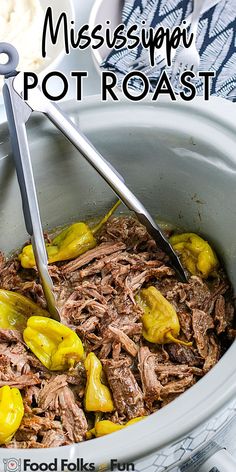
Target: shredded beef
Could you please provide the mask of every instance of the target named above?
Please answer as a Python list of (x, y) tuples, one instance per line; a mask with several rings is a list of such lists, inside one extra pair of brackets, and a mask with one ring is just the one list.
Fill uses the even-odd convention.
[(224, 298), (221, 294), (216, 300), (215, 305), (215, 313), (214, 311), (215, 316), (215, 320), (217, 327), (217, 334), (221, 334), (222, 333), (226, 330), (227, 326), (226, 311), (226, 303)]
[(202, 370), (196, 367), (191, 367), (188, 365), (183, 365), (163, 364), (165, 365), (160, 364), (156, 364), (155, 367), (155, 372), (159, 375), (166, 377), (167, 376), (171, 376), (183, 377), (189, 374), (194, 374), (198, 376), (202, 376)]
[(157, 377), (155, 368), (156, 366), (155, 355), (151, 353), (147, 346), (142, 346), (139, 351), (139, 368), (144, 396), (146, 403), (152, 405), (152, 403), (160, 398), (160, 394), (162, 387), (160, 382)]
[(19, 389), (22, 389), (28, 386), (36, 385), (41, 383), (41, 381), (37, 375), (38, 374), (34, 374), (30, 373), (28, 374), (19, 376), (13, 376), (9, 379), (4, 380), (0, 380), (0, 387), (7, 385), (11, 387), (15, 387)]
[(192, 313), (192, 319), (194, 336), (196, 343), (198, 351), (201, 357), (206, 358), (208, 353), (208, 348), (209, 340), (208, 331), (213, 329), (214, 327), (214, 323), (212, 317), (208, 314), (203, 311), (198, 309), (194, 309)]
[(220, 357), (220, 347), (221, 347), (219, 342), (217, 342), (216, 336), (213, 334), (209, 336), (209, 340), (208, 351), (203, 368), (203, 369), (205, 373), (209, 371), (218, 361)]
[(11, 342), (9, 343), (15, 342), (19, 342), (17, 341), (23, 342), (22, 334), (19, 331), (15, 330), (4, 329), (0, 329), (0, 342)]
[(119, 251), (125, 249), (125, 245), (121, 243), (112, 244), (108, 243), (103, 243), (105, 244), (101, 244), (99, 248), (92, 249), (86, 252), (85, 254), (81, 256), (69, 263), (64, 266), (63, 271), (65, 273), (71, 272), (77, 270), (83, 266), (86, 265), (94, 259), (99, 259), (109, 254), (111, 254)]
[(75, 400), (74, 394), (70, 388), (66, 387), (65, 386), (59, 397), (60, 409), (59, 408), (62, 424), (68, 438), (72, 442), (79, 442), (86, 438), (85, 437), (88, 427), (86, 418), (83, 410), (78, 405)]
[(59, 409), (59, 397), (65, 386), (67, 386), (67, 379), (66, 375), (58, 375), (53, 377), (48, 381), (42, 382), (42, 387), (39, 393), (38, 398), (38, 407), (45, 411), (49, 410), (58, 411)]
[(196, 350), (191, 347), (188, 347), (183, 345), (171, 343), (166, 348), (169, 354), (170, 358), (174, 363), (181, 364), (186, 364), (189, 366), (200, 366), (201, 364), (201, 358)]
[(134, 357), (137, 355), (138, 349), (136, 345), (129, 337), (125, 332), (118, 328), (114, 326), (110, 325), (108, 329), (114, 336), (114, 337), (120, 344), (130, 355)]
[[(112, 217), (96, 237), (98, 245), (72, 261), (50, 265), (49, 269), (53, 281), (62, 322), (76, 332), (81, 338), (86, 353), (93, 351), (102, 362), (103, 368), (102, 382), (109, 387), (113, 397), (114, 412), (102, 414), (102, 419), (109, 419), (120, 424), (137, 417), (148, 415), (167, 405), (195, 383), (213, 367), (231, 344), (236, 335), (235, 312), (232, 289), (222, 267), (217, 277), (204, 280), (197, 276), (190, 276), (188, 284), (179, 282), (165, 254), (160, 250), (142, 225), (133, 217)], [(4, 447), (13, 448), (43, 448), (63, 446), (84, 440), (89, 429), (94, 427), (95, 414), (86, 412), (83, 407), (86, 388), (86, 374), (83, 361), (67, 372), (49, 372), (26, 346), (21, 333), (15, 330), (0, 329), (0, 386), (8, 385), (20, 388), (24, 404), (25, 412), (21, 425), (12, 440)], [(179, 339), (192, 342), (190, 347), (171, 342), (162, 346), (149, 343), (142, 337), (142, 310), (136, 302), (136, 295), (141, 288), (154, 285), (176, 309), (180, 325)], [(47, 307), (36, 269), (21, 269), (17, 256), (7, 260), (0, 252), (0, 288), (19, 292), (43, 307)]]
[(188, 388), (194, 384), (194, 379), (193, 375), (189, 375), (182, 379), (183, 380), (172, 381), (163, 386), (161, 390), (161, 395), (162, 399), (169, 396), (169, 395), (182, 393)]
[(54, 447), (58, 447), (63, 445), (67, 442), (65, 440), (65, 436), (62, 432), (53, 430), (51, 431), (45, 431), (43, 434), (42, 443), (41, 443), (43, 447), (47, 448)]
[(114, 402), (119, 415), (126, 417), (129, 419), (135, 418), (139, 416), (143, 416), (145, 414), (143, 396), (142, 392), (138, 384), (135, 379), (130, 367), (125, 360), (123, 360), (116, 362), (112, 360), (108, 360), (103, 362), (109, 385), (113, 394)]
[(192, 317), (190, 313), (186, 311), (180, 311), (182, 310), (178, 311), (178, 316), (181, 328), (185, 336), (188, 341), (192, 340), (192, 334), (193, 336), (192, 329)]
[(63, 428), (68, 439), (72, 442), (79, 442), (84, 439), (87, 429), (87, 422), (83, 411), (76, 402), (73, 392), (68, 386), (66, 375), (58, 375), (45, 383), (38, 397), (38, 405), (43, 411), (47, 411), (51, 410), (55, 412), (56, 415), (60, 416)]

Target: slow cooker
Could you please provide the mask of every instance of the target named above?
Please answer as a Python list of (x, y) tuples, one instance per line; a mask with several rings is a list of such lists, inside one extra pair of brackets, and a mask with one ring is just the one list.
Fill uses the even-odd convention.
[[(212, 242), (226, 266), (229, 277), (236, 290), (236, 204), (236, 158), (235, 154), (236, 136), (236, 106), (218, 98), (205, 102), (200, 98), (188, 103), (163, 100), (154, 103), (150, 100), (134, 103), (126, 101), (100, 103), (100, 97), (93, 97), (80, 104), (69, 102), (62, 107), (80, 127), (98, 149), (124, 177), (127, 183), (154, 216), (190, 231), (198, 232)], [(127, 466), (133, 463), (136, 471), (160, 472), (165, 471), (232, 472), (236, 470), (236, 463), (230, 453), (236, 452), (234, 437), (236, 430), (236, 342), (231, 347), (216, 366), (194, 386), (167, 406), (141, 422), (124, 430), (108, 436), (69, 446), (54, 449), (26, 450), (0, 449), (0, 470), (16, 472), (27, 470), (53, 470), (53, 461), (57, 458), (57, 471), (62, 472), (62, 461), (67, 459), (67, 465), (64, 470), (81, 470), (78, 464), (94, 463), (96, 470), (111, 470), (110, 461), (115, 458), (120, 464), (120, 470), (133, 470)], [(36, 116), (28, 125), (29, 140), (44, 229), (53, 228), (63, 224), (100, 215), (114, 202), (114, 195), (106, 184), (62, 135), (43, 117)], [(11, 158), (7, 126), (3, 124), (0, 131), (0, 249), (9, 254), (27, 239), (24, 224), (19, 191)]]

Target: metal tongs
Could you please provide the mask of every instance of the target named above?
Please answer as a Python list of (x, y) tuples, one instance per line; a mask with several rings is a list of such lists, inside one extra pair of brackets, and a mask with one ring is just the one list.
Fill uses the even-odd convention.
[(24, 216), (27, 231), (31, 237), (35, 260), (50, 314), (55, 320), (60, 320), (59, 312), (56, 306), (56, 302), (53, 290), (53, 284), (48, 269), (48, 262), (41, 221), (37, 196), (32, 167), (26, 131), (26, 124), (33, 111), (42, 112), (59, 129), (80, 152), (108, 184), (125, 205), (136, 214), (138, 220), (142, 223), (161, 249), (169, 256), (172, 265), (181, 281), (188, 282), (181, 262), (161, 230), (143, 205), (129, 189), (120, 175), (98, 152), (82, 133), (62, 111), (59, 107), (49, 101), (41, 91), (39, 86), (29, 91), (28, 101), (23, 101), (23, 73), (15, 71), (19, 61), (19, 56), (16, 49), (8, 43), (0, 43), (0, 53), (8, 55), (8, 63), (0, 65), (0, 75), (5, 75), (5, 83), (3, 89), (3, 93), (9, 128), (14, 160), (21, 193)]

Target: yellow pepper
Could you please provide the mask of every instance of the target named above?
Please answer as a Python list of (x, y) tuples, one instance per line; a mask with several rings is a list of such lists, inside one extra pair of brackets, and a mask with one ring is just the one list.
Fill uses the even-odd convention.
[(45, 367), (52, 371), (65, 370), (73, 367), (75, 363), (83, 359), (84, 353), (82, 342), (75, 332), (66, 326), (54, 320), (38, 316), (33, 316), (28, 319), (27, 326), (23, 333), (24, 340), (27, 345), (35, 355), (42, 363)]
[(174, 250), (179, 253), (183, 263), (189, 272), (194, 275), (199, 275), (206, 279), (210, 275), (214, 275), (215, 272), (219, 264), (216, 256), (213, 250), (210, 246), (208, 242), (203, 239), (199, 236), (193, 233), (185, 233), (183, 234), (175, 235), (170, 238), (170, 242), (172, 245)]
[(6, 444), (10, 441), (18, 429), (22, 420), (24, 413), (24, 408), (22, 398), (20, 392), (17, 388), (11, 388), (8, 386), (3, 386), (0, 390), (0, 445)]
[(50, 317), (47, 311), (41, 308), (31, 300), (18, 293), (0, 289), (0, 329), (16, 329), (21, 330), (26, 326), (27, 320), (30, 316), (35, 315)]
[(101, 382), (102, 370), (102, 365), (100, 361), (95, 354), (91, 352), (87, 356), (85, 360), (85, 367), (87, 375), (87, 380), (85, 396), (85, 410), (90, 411), (110, 412), (114, 410), (114, 407), (111, 394), (109, 388)]
[[(46, 248), (48, 256), (48, 260), (49, 264), (61, 261), (69, 260), (75, 258), (96, 246), (96, 240), (93, 235), (105, 224), (108, 219), (121, 203), (119, 200), (99, 223), (92, 229), (86, 224), (82, 222), (75, 223), (65, 229), (56, 236), (51, 243), (46, 243)], [(26, 245), (19, 256), (19, 259), (23, 268), (32, 268), (36, 266), (32, 245)]]
[(138, 417), (131, 420), (124, 424), (123, 425), (114, 423), (110, 420), (106, 420), (100, 421), (96, 423), (94, 428), (87, 433), (87, 439), (91, 439), (93, 435), (94, 436), (99, 437), (110, 434), (117, 431), (121, 430), (144, 419), (146, 417)]
[[(67, 260), (75, 258), (82, 254), (88, 250), (96, 246), (96, 241), (90, 229), (87, 224), (80, 222), (82, 223), (76, 223), (72, 225), (64, 230), (49, 244), (47, 242), (46, 246), (48, 257), (49, 264), (50, 263)], [(31, 268), (35, 267), (35, 262), (32, 245), (28, 245), (23, 248), (22, 252), (19, 257), (22, 267), (27, 268)]]
[(106, 214), (99, 223), (92, 228), (91, 231), (93, 234), (97, 233), (108, 220), (116, 210), (119, 206), (121, 203), (121, 201), (119, 199), (115, 204)]
[(177, 314), (174, 308), (162, 294), (155, 287), (151, 286), (149, 288), (141, 290), (140, 294), (136, 296), (136, 301), (144, 311), (144, 315), (142, 316), (143, 330), (143, 337), (148, 341), (152, 343), (163, 344), (174, 342), (188, 346), (193, 344), (176, 339), (180, 332), (180, 326)]

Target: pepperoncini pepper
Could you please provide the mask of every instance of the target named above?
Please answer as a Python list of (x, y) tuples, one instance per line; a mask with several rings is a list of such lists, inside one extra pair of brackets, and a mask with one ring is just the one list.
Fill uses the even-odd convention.
[(141, 290), (139, 295), (136, 296), (136, 301), (144, 311), (144, 315), (142, 316), (143, 330), (143, 337), (148, 341), (152, 343), (163, 344), (174, 342), (188, 346), (192, 345), (192, 343), (188, 343), (177, 339), (180, 332), (180, 326), (177, 314), (174, 308), (162, 294), (155, 287), (151, 286), (149, 288)]
[[(73, 259), (96, 246), (96, 241), (90, 229), (87, 224), (80, 222), (82, 223), (76, 223), (65, 229), (49, 244), (49, 243), (46, 244), (46, 248), (48, 256), (49, 263), (52, 263), (65, 260)], [(22, 267), (27, 268), (32, 268), (36, 265), (34, 256), (33, 251), (32, 245), (28, 245), (23, 248), (22, 252), (19, 257)]]
[(0, 444), (7, 444), (12, 438), (18, 429), (22, 420), (24, 413), (24, 408), (22, 398), (20, 392), (17, 388), (11, 388), (8, 386), (3, 386), (0, 390)]
[(95, 354), (91, 352), (87, 356), (85, 360), (85, 367), (87, 375), (87, 380), (85, 396), (85, 410), (90, 411), (110, 412), (114, 410), (114, 407), (111, 394), (109, 388), (101, 382), (102, 370), (102, 365), (100, 361)]
[(27, 320), (30, 316), (35, 315), (49, 317), (48, 312), (40, 307), (32, 301), (26, 297), (18, 293), (0, 289), (0, 329), (16, 329), (21, 330), (26, 326)]
[(84, 353), (82, 342), (75, 332), (66, 326), (54, 320), (38, 316), (33, 316), (28, 319), (27, 326), (23, 333), (23, 337), (26, 344), (47, 369), (54, 371), (61, 370), (65, 370), (73, 367), (75, 363), (83, 359)]
[(210, 275), (214, 275), (215, 272), (219, 264), (216, 256), (213, 250), (207, 241), (206, 241), (199, 236), (193, 233), (183, 233), (185, 234), (175, 235), (170, 238), (170, 242), (175, 250), (179, 253), (183, 263), (186, 267), (189, 272), (193, 275), (200, 275), (204, 278), (206, 278)]
[[(73, 259), (84, 253), (90, 249), (94, 248), (97, 244), (94, 235), (106, 222), (121, 203), (119, 200), (105, 216), (94, 228), (90, 228), (87, 224), (80, 222), (73, 224), (61, 232), (53, 239), (51, 243), (46, 243), (46, 248), (48, 256), (48, 260), (49, 264), (62, 261)], [(36, 266), (32, 245), (26, 245), (19, 256), (19, 259), (23, 268), (33, 268)]]
[(113, 423), (112, 421), (108, 420), (104, 420), (100, 421), (95, 424), (94, 428), (87, 433), (87, 439), (91, 439), (93, 435), (94, 436), (99, 437), (110, 434), (117, 431), (121, 430), (144, 419), (146, 417), (138, 417), (133, 419), (122, 425), (120, 424)]

